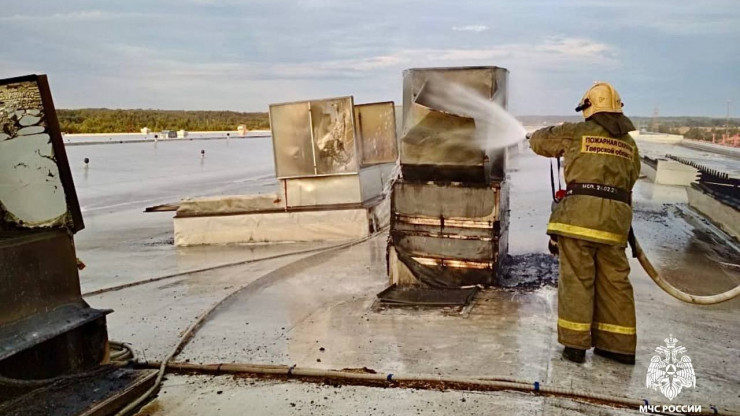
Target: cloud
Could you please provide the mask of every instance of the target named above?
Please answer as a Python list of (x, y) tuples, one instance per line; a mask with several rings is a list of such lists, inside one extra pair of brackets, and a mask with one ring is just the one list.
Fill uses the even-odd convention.
[[(599, 14), (609, 22), (608, 26), (618, 29), (645, 30), (673, 35), (686, 36), (733, 33), (737, 34), (737, 29), (740, 25), (740, 10), (737, 6), (737, 0), (713, 0), (702, 2), (696, 2), (665, 0), (656, 0), (649, 2), (642, 0), (569, 0), (565, 7), (582, 10), (590, 10)], [(595, 29), (603, 29), (604, 21), (595, 21), (584, 25), (591, 26)]]
[(583, 38), (579, 38), (556, 36), (546, 37), (544, 42), (539, 45), (535, 45), (533, 49), (538, 52), (553, 53), (561, 56), (573, 58), (596, 59), (600, 60), (609, 58), (614, 49), (605, 43)]
[(524, 113), (571, 113), (572, 107), (559, 104), (563, 97), (581, 97), (583, 87), (596, 79), (608, 79), (626, 91), (640, 92), (639, 98), (630, 98), (630, 111), (643, 100), (646, 104), (639, 111), (649, 114), (654, 104), (671, 102), (684, 113), (704, 113), (708, 102), (740, 101), (736, 70), (740, 57), (736, 40), (740, 34), (740, 11), (735, 0), (707, 0), (703, 2), (677, 2), (673, 0), (571, 0), (564, 2), (525, 0), (515, 2), (467, 0), (450, 7), (448, 2), (374, 0), (368, 3), (333, 0), (129, 0), (125, 2), (93, 2), (89, 0), (8, 0), (0, 24), (13, 39), (0, 46), (0, 78), (32, 72), (48, 73), (61, 106), (145, 106), (168, 108), (212, 108), (263, 109), (271, 102), (336, 95), (354, 94), (358, 101), (400, 99), (401, 71), (409, 67), (479, 65), (497, 65), (510, 69), (510, 102)]
[(649, 19), (633, 22), (635, 26), (641, 25), (644, 27), (650, 27), (656, 30), (664, 32), (668, 34), (688, 36), (711, 34), (723, 34), (736, 33), (739, 26), (740, 28), (740, 17), (729, 15), (706, 17), (708, 16), (701, 17), (694, 15), (690, 16), (684, 16), (674, 19)]
[(382, 57), (382, 61), (390, 64), (419, 66), (424, 65), (460, 65), (497, 64), (503, 66), (520, 66), (532, 69), (549, 68), (556, 66), (582, 65), (606, 67), (615, 67), (619, 65), (616, 48), (605, 43), (585, 38), (557, 36), (549, 36), (536, 43), (518, 43), (500, 44), (482, 48), (473, 48), (407, 49), (396, 52), (391, 55)]
[(102, 20), (108, 18), (114, 17), (114, 15), (110, 13), (97, 10), (82, 10), (78, 11), (61, 13), (56, 13), (48, 15), (39, 15), (15, 14), (8, 16), (4, 16), (0, 17), (0, 21), (6, 21), (10, 22), (15, 21), (19, 22), (34, 21), (83, 21)]
[[(341, 78), (353, 78), (368, 77), (379, 72), (397, 74), (407, 67), (432, 66), (496, 65), (508, 67), (551, 70), (555, 67), (564, 67), (577, 66), (581, 68), (597, 65), (602, 68), (613, 68), (619, 65), (615, 48), (604, 43), (582, 38), (558, 37), (547, 37), (536, 43), (520, 43), (502, 44), (484, 48), (463, 49), (459, 48), (418, 48), (402, 49), (386, 54), (330, 60), (316, 60), (298, 63), (259, 65), (237, 64), (229, 67), (239, 69), (244, 77), (273, 79), (280, 78), (296, 79)], [(223, 65), (204, 65), (215, 70), (225, 69)]]
[(215, 61), (184, 58), (184, 55), (175, 51), (166, 52), (148, 47), (125, 45), (109, 45), (110, 54), (104, 71), (107, 76), (117, 75), (139, 79), (146, 79), (161, 83), (176, 82), (181, 83), (192, 82), (197, 83), (242, 80), (319, 79), (325, 78), (340, 79), (353, 78), (380, 70), (399, 67), (405, 61), (398, 55), (384, 55), (332, 60), (318, 60), (296, 63), (257, 63), (246, 60), (225, 60)]
[(453, 31), (464, 32), (481, 32), (486, 31), (490, 28), (489, 27), (485, 25), (469, 25), (465, 26), (453, 26), (452, 29)]
[[(242, 109), (260, 109), (272, 102), (287, 101), (331, 95), (344, 95), (355, 94), (359, 101), (372, 101), (397, 99), (397, 85), (402, 70), (412, 67), (482, 65), (498, 65), (508, 68), (529, 86), (541, 81), (542, 74), (553, 74), (557, 68), (572, 68), (585, 69), (596, 66), (602, 68), (617, 65), (615, 48), (604, 43), (584, 38), (549, 36), (532, 43), (510, 43), (481, 48), (403, 48), (380, 54), (362, 52), (344, 59), (315, 59), (298, 62), (254, 62), (246, 56), (229, 59), (194, 59), (189, 55), (176, 50), (164, 50), (149, 46), (121, 44), (108, 44), (105, 56), (99, 58), (94, 76), (78, 76), (90, 91), (97, 84), (99, 90), (107, 92), (106, 105), (113, 106), (118, 105), (178, 108), (229, 108), (229, 103), (239, 102), (236, 107)], [(67, 105), (82, 106), (85, 94), (74, 94)], [(249, 103), (242, 103), (243, 96)]]

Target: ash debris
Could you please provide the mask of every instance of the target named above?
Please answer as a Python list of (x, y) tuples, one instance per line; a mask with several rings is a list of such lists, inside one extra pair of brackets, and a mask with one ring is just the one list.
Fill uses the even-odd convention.
[(536, 289), (547, 285), (556, 286), (558, 278), (558, 261), (557, 257), (544, 253), (531, 253), (520, 255), (507, 255), (503, 264), (503, 271), (498, 281), (498, 285), (505, 288)]
[(142, 244), (145, 246), (153, 247), (160, 246), (173, 246), (174, 244), (174, 238), (165, 236), (165, 237), (150, 238), (150, 239)]
[(661, 224), (667, 227), (671, 218), (670, 214), (674, 212), (671, 209), (677, 204), (667, 204), (665, 203), (658, 206), (650, 206), (638, 205), (633, 208), (633, 216), (635, 222), (640, 221), (649, 222), (655, 224)]

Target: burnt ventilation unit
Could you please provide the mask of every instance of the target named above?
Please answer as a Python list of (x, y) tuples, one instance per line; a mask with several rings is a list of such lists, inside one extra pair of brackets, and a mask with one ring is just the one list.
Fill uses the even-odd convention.
[(175, 244), (179, 246), (206, 244), (223, 244), (238, 243), (257, 244), (304, 241), (333, 241), (363, 238), (380, 229), (387, 228), (389, 220), (388, 194), (393, 173), (397, 168), (398, 152), (394, 102), (383, 102), (355, 105), (352, 96), (270, 105), (270, 122), (276, 174), (279, 188), (276, 194), (240, 195), (182, 200), (174, 220)]
[(270, 105), (270, 118), (276, 170), (287, 209), (315, 208), (354, 204), (358, 206), (376, 206), (382, 199), (383, 193), (398, 156), (394, 107), (393, 102), (383, 102), (355, 105), (352, 96)]
[(486, 126), (477, 124), (472, 117), (429, 98), (435, 91), (456, 84), (506, 108), (508, 69), (495, 67), (411, 69), (404, 71), (403, 130), (400, 151), (401, 177), (393, 185), (391, 196), (391, 226), (388, 250), (388, 266), (391, 283), (399, 286), (422, 285), (437, 288), (451, 288), (478, 284), (487, 285), (494, 284), (501, 268), (501, 260), (507, 253), (508, 211), (508, 193), (505, 175), (506, 151), (486, 149), (480, 139)]

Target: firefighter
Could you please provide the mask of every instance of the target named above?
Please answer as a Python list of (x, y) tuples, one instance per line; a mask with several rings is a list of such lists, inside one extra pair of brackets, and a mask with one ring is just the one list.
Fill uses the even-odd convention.
[(631, 191), (640, 173), (640, 161), (636, 144), (628, 133), (635, 129), (630, 119), (623, 115), (621, 98), (615, 89), (607, 82), (597, 82), (584, 95), (575, 111), (582, 112), (586, 121), (542, 128), (531, 134), (529, 142), (534, 152), (543, 156), (564, 159), (564, 175), (567, 186), (564, 198), (555, 205), (546, 232), (557, 241), (560, 275), (558, 289), (558, 341), (565, 346), (562, 357), (578, 363), (585, 362), (585, 351), (595, 346), (594, 353), (626, 364), (635, 364), (636, 324), (633, 290), (628, 277), (630, 268), (625, 251), (631, 231), (632, 212), (631, 203)]

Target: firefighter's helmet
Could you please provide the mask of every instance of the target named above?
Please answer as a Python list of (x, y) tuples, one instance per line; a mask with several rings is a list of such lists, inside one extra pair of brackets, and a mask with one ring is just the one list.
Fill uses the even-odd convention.
[(584, 118), (589, 118), (594, 114), (600, 112), (605, 112), (622, 113), (623, 104), (617, 91), (609, 83), (603, 82), (596, 82), (586, 93), (581, 100), (575, 110), (583, 113)]

